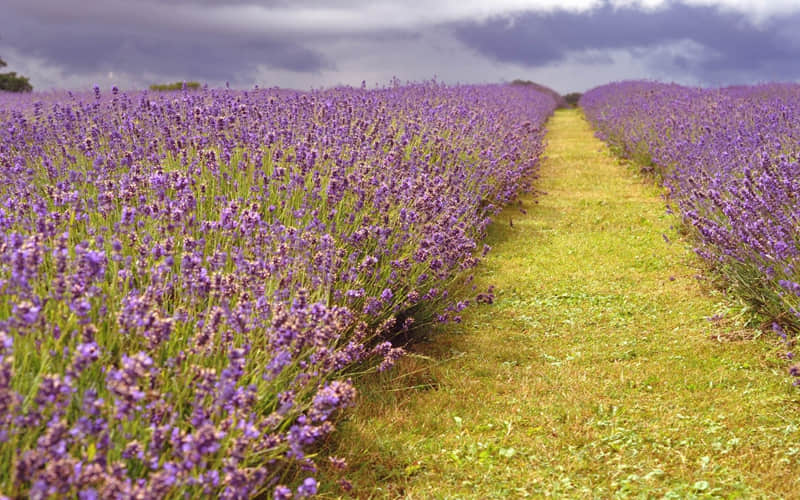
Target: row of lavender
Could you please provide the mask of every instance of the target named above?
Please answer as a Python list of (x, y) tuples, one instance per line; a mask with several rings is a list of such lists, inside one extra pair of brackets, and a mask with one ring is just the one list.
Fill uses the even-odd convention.
[[(446, 86), (432, 83), (372, 90), (340, 89), (303, 93), (275, 90), (182, 92), (166, 94), (109, 92), (79, 95), (0, 96), (0, 468), (0, 491), (10, 496), (156, 498), (187, 495), (244, 498), (266, 491), (278, 498), (312, 495), (316, 490), (314, 445), (332, 431), (337, 411), (354, 403), (355, 390), (348, 376), (361, 369), (386, 369), (402, 352), (385, 341), (387, 333), (412, 329), (427, 321), (456, 321), (467, 301), (454, 301), (447, 293), (469, 282), (469, 271), (489, 247), (478, 246), (491, 216), (533, 180), (543, 145), (543, 124), (556, 105), (549, 96), (512, 86)], [(308, 472), (294, 488), (285, 472), (299, 468)]]
[[(717, 89), (689, 88), (677, 85), (646, 82), (622, 82), (596, 88), (582, 96), (581, 105), (603, 139), (641, 164), (654, 168), (663, 178), (671, 200), (697, 240), (697, 253), (748, 301), (789, 344), (800, 329), (800, 133), (800, 84), (775, 84)], [(798, 367), (792, 367), (792, 374), (799, 377)]]

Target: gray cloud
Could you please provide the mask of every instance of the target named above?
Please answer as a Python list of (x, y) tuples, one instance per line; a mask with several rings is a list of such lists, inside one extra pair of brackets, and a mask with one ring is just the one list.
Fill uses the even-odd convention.
[(335, 66), (317, 51), (304, 46), (301, 41), (274, 35), (268, 31), (261, 33), (249, 31), (238, 32), (230, 27), (220, 26), (210, 27), (201, 23), (182, 23), (178, 11), (172, 11), (162, 5), (149, 11), (132, 11), (129, 5), (115, 5), (113, 1), (93, 11), (82, 10), (66, 1), (55, 3), (52, 9), (40, 3), (10, 9), (0, 27), (3, 40), (17, 52), (66, 69), (69, 73), (123, 71), (134, 74), (178, 74), (187, 79), (222, 81), (251, 82), (257, 68), (263, 66), (297, 72), (314, 73)]
[(635, 55), (652, 55), (652, 47), (689, 41), (704, 52), (702, 57), (664, 51), (650, 63), (658, 67), (670, 67), (678, 71), (703, 80), (714, 81), (725, 75), (747, 75), (755, 80), (800, 78), (800, 66), (790, 63), (800, 58), (799, 36), (793, 30), (800, 22), (800, 14), (772, 18), (756, 25), (744, 13), (707, 6), (690, 6), (674, 2), (651, 11), (630, 7), (616, 8), (608, 4), (582, 13), (559, 11), (543, 13), (530, 12), (511, 17), (495, 18), (486, 22), (466, 22), (453, 25), (455, 36), (468, 46), (493, 59), (533, 67), (556, 64), (567, 59), (571, 53), (591, 50), (603, 57), (596, 50), (628, 49)]
[(722, 84), (799, 78), (800, 38), (797, 33), (800, 9), (793, 1), (720, 0), (454, 0), (5, 0), (0, 25), (0, 52), (12, 70), (30, 76), (35, 87), (87, 88), (98, 81), (130, 88), (173, 79), (195, 79), (217, 86), (229, 80), (234, 86), (276, 85), (306, 88), (339, 84), (384, 83), (396, 76), (403, 80), (423, 80), (435, 76), (446, 82), (480, 82), (519, 78), (531, 79), (564, 90), (581, 90), (617, 78), (658, 78), (690, 83)]

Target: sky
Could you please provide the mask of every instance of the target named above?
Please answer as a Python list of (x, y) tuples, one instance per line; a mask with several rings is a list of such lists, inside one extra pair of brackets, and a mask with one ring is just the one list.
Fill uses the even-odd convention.
[(214, 87), (229, 84), (234, 88), (279, 87), (306, 89), (345, 85), (386, 85), (395, 77), (403, 81), (439, 80), (448, 83), (490, 83), (524, 79), (546, 85), (562, 93), (585, 90), (614, 80), (651, 79), (693, 85), (718, 86), (776, 81), (800, 81), (800, 0), (192, 0), (2, 0), (0, 23), (0, 57), (9, 64), (4, 70), (28, 76), (35, 89), (90, 89), (94, 84), (132, 89), (173, 81), (198, 81)]

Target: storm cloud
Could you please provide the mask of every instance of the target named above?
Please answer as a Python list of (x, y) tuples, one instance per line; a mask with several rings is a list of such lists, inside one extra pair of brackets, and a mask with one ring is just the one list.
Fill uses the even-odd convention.
[[(800, 22), (800, 14), (772, 17), (758, 24), (744, 13), (722, 9), (717, 6), (694, 6), (677, 3), (650, 10), (633, 7), (616, 7), (606, 4), (585, 12), (556, 11), (543, 13), (530, 12), (514, 16), (500, 17), (484, 22), (459, 23), (454, 28), (455, 36), (466, 45), (495, 60), (516, 63), (529, 67), (539, 67), (563, 62), (576, 53), (588, 54), (588, 61), (593, 62), (591, 56), (603, 58), (607, 50), (628, 50), (634, 56), (650, 59), (644, 62), (661, 71), (670, 69), (678, 76), (688, 75), (708, 84), (726, 76), (744, 75), (753, 80), (778, 79), (797, 79), (800, 75), (800, 32), (795, 31)], [(681, 45), (688, 50), (676, 51), (658, 51), (654, 48)]]
[(178, 74), (200, 80), (249, 82), (257, 65), (262, 65), (291, 71), (314, 73), (332, 66), (321, 54), (290, 39), (269, 33), (256, 33), (246, 30), (236, 30), (234, 26), (200, 22), (203, 18), (184, 15), (183, 9), (160, 5), (144, 11), (135, 9), (135, 3), (115, 9), (112, 1), (93, 11), (78, 3), (60, 2), (57, 8), (44, 8), (40, 5), (11, 11), (12, 17), (1, 25), (3, 39), (18, 52), (79, 73), (126, 71), (155, 74)]
[(502, 81), (516, 78), (531, 79), (562, 91), (581, 90), (615, 79), (654, 78), (693, 84), (717, 85), (800, 78), (800, 41), (795, 28), (800, 20), (800, 8), (795, 1), (717, 0), (495, 0), (446, 0), (434, 1), (412, 0), (161, 0), (5, 0), (0, 21), (0, 56), (10, 64), (8, 69), (29, 76), (35, 88), (88, 88), (95, 83), (133, 88), (164, 81), (197, 80), (216, 86), (228, 83), (242, 88), (254, 85), (306, 88), (343, 84), (386, 83), (394, 77), (416, 81), (434, 78), (451, 83)]

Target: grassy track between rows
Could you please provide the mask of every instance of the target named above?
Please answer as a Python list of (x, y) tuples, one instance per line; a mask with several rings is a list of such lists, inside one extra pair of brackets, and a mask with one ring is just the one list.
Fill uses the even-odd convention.
[[(526, 215), (517, 207), (507, 209), (491, 227), (488, 243), (494, 248), (477, 273), (478, 287), (497, 286), (494, 305), (477, 305), (465, 311), (463, 323), (445, 326), (414, 349), (427, 358), (406, 358), (395, 371), (362, 384), (360, 405), (347, 417), (329, 450), (349, 460), (354, 496), (361, 498), (652, 498), (800, 498), (800, 392), (791, 386), (780, 347), (770, 335), (742, 327), (727, 299), (697, 279), (697, 260), (672, 227), (676, 220), (666, 214), (659, 189), (633, 174), (633, 168), (618, 161), (596, 137), (579, 111), (558, 111), (548, 124), (548, 148), (538, 184), (547, 194), (521, 199)], [(325, 497), (349, 496), (330, 482), (323, 493)]]

